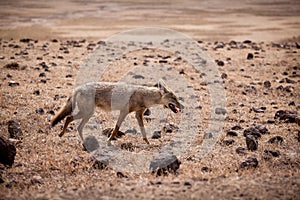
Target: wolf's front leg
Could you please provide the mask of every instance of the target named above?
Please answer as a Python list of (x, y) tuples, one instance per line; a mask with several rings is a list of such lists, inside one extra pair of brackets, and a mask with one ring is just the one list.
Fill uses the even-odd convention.
[(146, 143), (150, 145), (150, 144), (146, 136), (146, 132), (144, 126), (143, 119), (143, 115), (145, 110), (139, 110), (141, 111), (136, 111), (136, 115), (135, 115), (138, 122), (139, 126), (140, 127), (143, 138), (143, 139)]

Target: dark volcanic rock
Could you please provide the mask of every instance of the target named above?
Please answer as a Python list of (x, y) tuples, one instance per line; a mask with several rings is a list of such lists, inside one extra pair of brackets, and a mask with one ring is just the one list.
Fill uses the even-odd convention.
[(176, 173), (176, 172), (179, 168), (181, 163), (175, 155), (172, 155), (169, 154), (165, 155), (160, 155), (162, 156), (151, 161), (150, 166), (150, 170), (153, 174), (154, 173), (156, 172), (157, 176), (166, 175), (169, 173)]
[(272, 151), (274, 150), (269, 150), (265, 149), (264, 152), (266, 154), (272, 155), (274, 157), (279, 157), (280, 156), (280, 152), (278, 150)]
[(92, 136), (91, 135), (87, 136), (84, 140), (83, 145), (85, 150), (89, 152), (91, 152), (99, 148), (99, 143), (95, 136)]
[(1, 164), (12, 166), (14, 162), (14, 160), (16, 153), (16, 149), (14, 145), (6, 139), (0, 135), (0, 163), (3, 163)]
[(258, 142), (254, 136), (252, 135), (247, 135), (246, 137), (246, 141), (247, 149), (251, 151), (253, 151), (257, 150), (258, 146)]
[(232, 139), (226, 139), (228, 140), (223, 140), (223, 144), (227, 146), (228, 146), (234, 143), (235, 141)]
[(265, 89), (266, 88), (270, 88), (271, 86), (271, 82), (269, 81), (265, 81), (264, 84)]
[(297, 111), (295, 110), (280, 110), (276, 112), (274, 117), (275, 121), (277, 119), (287, 122), (285, 123), (295, 123), (296, 121), (297, 115)]
[(245, 138), (246, 136), (251, 135), (255, 137), (256, 138), (260, 138), (261, 136), (261, 134), (259, 130), (255, 128), (251, 127), (249, 128), (244, 130), (243, 136), (244, 134)]
[(8, 123), (8, 130), (10, 137), (10, 138), (17, 139), (19, 140), (23, 138), (23, 135), (22, 130), (20, 126), (20, 122), (19, 121), (9, 120)]
[(153, 139), (157, 139), (161, 138), (161, 131), (154, 131), (152, 137), (151, 138)]
[(258, 125), (254, 127), (262, 134), (268, 134), (269, 132), (266, 126), (261, 124)]
[(220, 114), (225, 115), (227, 112), (225, 108), (217, 107), (219, 108), (215, 108), (215, 114)]
[(257, 158), (253, 157), (248, 157), (245, 161), (240, 164), (240, 168), (242, 169), (249, 168), (256, 168), (258, 166), (258, 162)]
[(254, 55), (252, 53), (248, 53), (247, 58), (247, 60), (250, 60), (254, 58)]
[(242, 130), (244, 128), (238, 125), (235, 126), (234, 126), (230, 129), (235, 130)]
[(246, 155), (247, 153), (246, 154), (246, 149), (242, 147), (238, 147), (237, 149), (236, 147), (236, 152), (237, 154)]
[(267, 141), (272, 144), (275, 143), (281, 143), (285, 140), (280, 136), (275, 136), (271, 138)]
[(237, 132), (233, 131), (227, 131), (227, 136), (235, 136), (233, 137), (238, 136)]
[(20, 69), (20, 65), (16, 62), (12, 62), (12, 63), (7, 64), (3, 67), (5, 68), (15, 70), (19, 70)]
[(167, 133), (173, 133), (171, 132), (175, 131), (179, 129), (179, 127), (171, 123), (169, 123), (169, 124), (163, 127), (162, 132)]
[[(104, 130), (103, 129), (102, 134), (108, 136), (106, 137), (110, 137), (110, 136), (113, 130), (112, 128), (108, 128)], [(115, 138), (113, 138), (113, 140), (116, 140), (116, 138), (120, 138), (126, 134), (120, 131), (117, 132), (119, 133), (117, 133)]]
[(121, 149), (126, 150), (132, 152), (135, 150), (135, 149), (132, 143), (130, 142), (125, 142), (127, 143), (122, 143), (121, 145)]

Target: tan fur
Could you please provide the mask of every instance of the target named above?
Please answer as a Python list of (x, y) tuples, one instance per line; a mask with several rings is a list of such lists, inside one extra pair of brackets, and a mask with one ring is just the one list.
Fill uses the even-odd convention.
[[(82, 132), (85, 125), (93, 114), (96, 106), (106, 111), (119, 110), (120, 114), (114, 129), (111, 135), (108, 139), (109, 142), (114, 138), (124, 120), (129, 113), (134, 112), (142, 133), (144, 141), (149, 144), (146, 134), (143, 122), (143, 115), (146, 109), (159, 104), (169, 107), (173, 112), (178, 112), (182, 107), (174, 93), (162, 82), (158, 83), (158, 87), (152, 87), (133, 85), (122, 83), (96, 82), (90, 82), (77, 87), (74, 91), (72, 95), (68, 100), (66, 104), (57, 114), (53, 119), (50, 126), (55, 126), (60, 121), (67, 117), (62, 131), (59, 136), (63, 136), (68, 126), (73, 120), (82, 119), (78, 127), (78, 131), (81, 138), (83, 140)], [(73, 113), (77, 105), (78, 110), (77, 114)]]

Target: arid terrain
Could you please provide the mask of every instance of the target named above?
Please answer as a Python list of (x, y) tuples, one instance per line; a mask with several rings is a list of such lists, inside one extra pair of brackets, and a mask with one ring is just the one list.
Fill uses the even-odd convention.
[[(165, 1), (155, 3), (135, 1), (83, 2), (78, 1), (38, 2), (26, 0), (18, 1), (0, 2), (0, 61), (1, 93), (0, 135), (16, 146), (16, 156), (12, 166), (0, 165), (0, 199), (188, 199), (300, 199), (300, 63), (299, 59), (300, 39), (300, 5), (298, 1), (247, 1), (243, 4), (236, 0), (226, 1)], [(184, 154), (176, 155), (181, 164), (177, 172), (168, 171), (164, 174), (137, 171), (140, 163), (121, 163), (117, 166), (107, 165), (95, 159), (95, 154), (85, 151), (76, 129), (76, 123), (72, 123), (63, 137), (58, 137), (63, 122), (50, 129), (50, 121), (64, 104), (82, 75), (83, 64), (102, 48), (109, 65), (98, 81), (118, 81), (126, 79), (133, 83), (154, 84), (149, 75), (169, 81), (169, 75), (156, 75), (157, 71), (151, 71), (152, 67), (159, 66), (159, 71), (174, 73), (178, 80), (186, 80), (187, 86), (176, 79), (177, 84), (169, 84), (170, 88), (184, 85), (184, 90), (174, 90), (187, 109), (191, 107), (198, 116), (196, 123), (184, 120), (184, 116), (190, 114), (185, 111), (177, 115), (161, 107), (150, 109), (151, 113), (145, 120), (150, 146), (143, 142), (133, 115), (128, 116), (121, 130), (125, 135), (113, 142), (113, 146), (129, 154), (141, 155), (161, 150), (175, 138), (181, 127), (198, 127)], [(182, 48), (175, 52), (152, 48), (141, 48), (136, 51), (127, 52), (114, 60), (114, 54), (120, 49), (126, 50), (140, 43), (134, 42), (109, 46), (108, 38), (123, 31), (145, 27), (159, 27), (173, 29), (184, 34), (197, 44), (200, 52), (209, 56), (217, 70), (218, 81), (207, 80), (209, 71), (198, 71), (180, 53), (187, 50)], [(201, 156), (204, 140), (215, 137), (209, 130), (213, 117), (213, 113), (224, 117), (223, 126), (211, 150)], [(98, 109), (92, 121), (100, 125), (102, 130), (93, 131), (101, 136), (104, 129), (113, 128), (116, 117)], [(221, 85), (226, 95), (224, 108), (212, 109), (214, 93), (210, 88), (215, 84)], [(189, 138), (190, 130), (186, 129), (180, 132), (182, 138)], [(160, 138), (152, 138), (154, 131), (160, 131)], [(167, 46), (172, 46), (169, 40), (165, 40)], [(16, 122), (10, 131), (10, 122)], [(191, 100), (197, 101), (195, 105), (189, 104)], [(193, 94), (188, 93), (192, 88)]]

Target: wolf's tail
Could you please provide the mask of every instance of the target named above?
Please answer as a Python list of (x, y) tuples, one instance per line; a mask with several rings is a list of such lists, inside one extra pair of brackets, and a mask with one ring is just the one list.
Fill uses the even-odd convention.
[(66, 103), (54, 117), (51, 122), (51, 127), (53, 127), (59, 122), (64, 119), (64, 118), (72, 113), (72, 97), (69, 97)]

